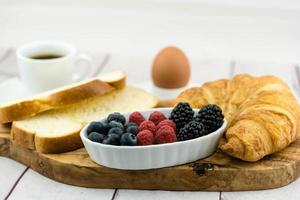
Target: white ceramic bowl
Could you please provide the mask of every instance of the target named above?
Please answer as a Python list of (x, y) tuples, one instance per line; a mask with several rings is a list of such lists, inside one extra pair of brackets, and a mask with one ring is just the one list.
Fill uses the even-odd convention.
[[(216, 131), (205, 136), (190, 140), (172, 143), (143, 146), (120, 146), (108, 145), (94, 142), (88, 139), (86, 131), (88, 125), (83, 128), (80, 135), (84, 145), (89, 155), (93, 161), (101, 165), (111, 168), (133, 170), (139, 170), (161, 168), (183, 164), (195, 161), (206, 157), (212, 154), (216, 149), (219, 140), (225, 130), (227, 123), (225, 119), (223, 125)], [(165, 114), (165, 116), (169, 116), (171, 112), (172, 108), (160, 108), (154, 109), (140, 111), (143, 116), (147, 119), (153, 111), (159, 111)], [(128, 122), (129, 113), (123, 114)], [(194, 109), (195, 113), (199, 110)], [(99, 121), (106, 120), (104, 119)]]

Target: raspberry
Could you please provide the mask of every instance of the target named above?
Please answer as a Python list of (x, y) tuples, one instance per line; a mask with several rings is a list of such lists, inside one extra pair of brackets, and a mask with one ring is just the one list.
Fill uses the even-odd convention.
[(144, 131), (140, 131), (137, 135), (137, 144), (140, 145), (144, 146), (145, 145), (149, 145), (154, 144), (154, 137), (152, 132), (148, 130), (142, 130)]
[(132, 122), (138, 124), (136, 125), (140, 125), (144, 120), (145, 122), (145, 119), (141, 113), (139, 112), (134, 112), (130, 114), (129, 118), (129, 122)]
[(154, 135), (156, 131), (156, 127), (155, 125), (152, 121), (148, 120), (147, 120), (143, 122), (142, 122), (139, 127), (139, 131), (148, 130), (152, 132)]
[(155, 112), (152, 112), (149, 118), (150, 122), (151, 121), (156, 125), (160, 122), (166, 119), (166, 118), (163, 113), (157, 111), (153, 111)]
[(176, 131), (176, 125), (175, 124), (172, 120), (166, 119), (162, 121), (156, 126), (156, 130), (160, 129), (162, 126), (166, 126), (165, 125), (170, 127), (174, 129), (175, 133)]
[(171, 143), (177, 141), (175, 132), (173, 128), (169, 126), (162, 126), (157, 132), (155, 136), (155, 142), (156, 144)]

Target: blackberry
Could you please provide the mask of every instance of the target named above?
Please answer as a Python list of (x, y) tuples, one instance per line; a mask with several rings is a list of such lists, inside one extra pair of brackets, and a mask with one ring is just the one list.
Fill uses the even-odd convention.
[(177, 130), (180, 130), (182, 127), (193, 119), (194, 113), (193, 109), (190, 107), (189, 103), (183, 102), (181, 102), (176, 105), (176, 106), (172, 111), (170, 116), (170, 120), (172, 120), (176, 125)]
[(208, 134), (215, 131), (222, 126), (223, 122), (224, 116), (220, 107), (214, 104), (209, 104), (201, 108), (195, 118), (195, 121), (201, 122), (204, 126), (205, 129), (207, 133)]
[(200, 137), (205, 135), (205, 130), (203, 124), (199, 122), (195, 121), (191, 121), (187, 124), (182, 128), (181, 128), (177, 134), (177, 140), (179, 141), (183, 141), (192, 139)]

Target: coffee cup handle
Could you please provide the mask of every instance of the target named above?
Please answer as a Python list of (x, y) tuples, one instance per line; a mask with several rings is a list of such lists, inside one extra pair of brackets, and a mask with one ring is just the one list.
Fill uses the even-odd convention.
[(75, 73), (73, 77), (73, 81), (75, 82), (80, 81), (91, 76), (93, 72), (94, 69), (95, 71), (95, 65), (92, 58), (90, 56), (83, 54), (81, 54), (75, 58), (75, 68), (78, 63), (83, 63), (85, 64), (85, 68), (84, 72), (79, 74), (80, 73)]

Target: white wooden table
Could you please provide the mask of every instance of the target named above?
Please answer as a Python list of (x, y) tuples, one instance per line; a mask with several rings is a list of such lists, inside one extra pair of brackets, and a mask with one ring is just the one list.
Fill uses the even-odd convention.
[[(186, 51), (190, 59), (192, 67), (192, 78), (191, 82), (200, 84), (209, 80), (229, 77), (241, 72), (246, 72), (257, 75), (264, 74), (273, 74), (279, 76), (289, 84), (298, 97), (300, 93), (300, 76), (296, 76), (295, 64), (300, 64), (300, 3), (296, 0), (254, 0), (250, 1), (230, 0), (184, 0), (164, 0), (158, 1), (136, 0), (124, 1), (118, 0), (104, 1), (90, 0), (86, 1), (74, 0), (46, 0), (42, 1), (34, 0), (21, 1), (13, 0), (0, 0), (0, 82), (16, 73), (16, 64), (12, 49), (26, 42), (39, 39), (60, 39), (75, 44), (81, 51), (93, 53), (97, 65), (104, 65), (104, 72), (122, 68), (127, 74), (129, 84), (140, 86), (145, 83), (150, 81), (150, 67), (154, 54), (162, 47), (169, 44), (178, 45)], [(0, 199), (51, 199), (108, 199), (132, 200), (147, 199), (209, 199), (217, 200), (221, 199), (232, 200), (241, 199), (300, 200), (300, 179), (283, 188), (262, 191), (230, 192), (187, 192), (149, 191), (106, 189), (92, 189), (71, 186), (56, 182), (41, 176), (24, 165), (0, 156)]]
[[(296, 200), (300, 200), (300, 179), (285, 187), (277, 189), (258, 191), (234, 192), (185, 192), (163, 191), (132, 190), (114, 189), (94, 189), (71, 186), (54, 181), (42, 176), (29, 168), (19, 163), (4, 157), (0, 157), (0, 198), (17, 199), (76, 199), (80, 200), (85, 199), (100, 199), (109, 200), (109, 199), (132, 200), (141, 198), (145, 199), (208, 199), (216, 200), (223, 199), (267, 199), (278, 200), (283, 199)], [(296, 95), (300, 94), (299, 84), (300, 82), (300, 76), (296, 76), (297, 71), (295, 65), (277, 65), (273, 63), (252, 63), (233, 60), (219, 60), (191, 59), (193, 76), (191, 82), (200, 84), (206, 81), (221, 78), (228, 78), (238, 73), (245, 72), (257, 75), (268, 74), (273, 74), (280, 77), (290, 84)], [(127, 56), (114, 56), (110, 54), (104, 54), (96, 56), (100, 59), (96, 62), (105, 66), (103, 71), (111, 71), (119, 68), (115, 66), (123, 65), (122, 69), (128, 74), (128, 82), (133, 85), (139, 86), (143, 83), (150, 81), (149, 75), (147, 72), (151, 63), (151, 59), (142, 58), (132, 59)], [(15, 61), (13, 52), (0, 62), (0, 69), (9, 62), (10, 64), (15, 66)], [(1, 75), (2, 81), (9, 77)]]

